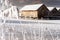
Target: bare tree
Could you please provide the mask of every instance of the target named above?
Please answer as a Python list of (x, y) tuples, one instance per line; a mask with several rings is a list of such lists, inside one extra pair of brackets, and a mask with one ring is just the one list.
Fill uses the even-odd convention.
[(1, 0), (1, 4), (2, 10), (3, 10), (13, 5), (8, 1), (10, 0)]

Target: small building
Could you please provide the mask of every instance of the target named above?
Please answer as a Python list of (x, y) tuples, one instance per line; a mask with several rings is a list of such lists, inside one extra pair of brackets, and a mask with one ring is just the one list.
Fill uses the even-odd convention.
[(48, 15), (53, 16), (58, 16), (59, 14), (58, 15), (58, 10), (55, 8), (53, 8), (50, 12), (50, 14)]
[(60, 14), (57, 8), (55, 8), (51, 11), (51, 15), (54, 16), (60, 16)]
[(40, 17), (46, 16), (49, 10), (47, 8), (44, 4), (36, 4), (32, 5), (27, 5), (23, 7), (20, 11), (21, 15), (21, 17), (27, 18), (40, 19), (42, 18)]
[(50, 19), (49, 18), (51, 15), (51, 11), (55, 8), (53, 7), (47, 7), (48, 9), (49, 10), (47, 15), (42, 18), (46, 19)]
[(49, 20), (50, 19), (55, 19), (53, 20), (60, 19), (60, 15), (59, 17), (60, 14), (58, 10), (56, 9), (58, 8), (52, 7), (48, 7), (49, 11), (50, 11), (48, 15)]

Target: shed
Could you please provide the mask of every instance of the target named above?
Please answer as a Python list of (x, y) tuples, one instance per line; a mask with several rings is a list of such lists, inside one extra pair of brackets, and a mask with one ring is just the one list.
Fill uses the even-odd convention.
[(60, 15), (59, 17), (60, 14), (58, 10), (56, 9), (58, 8), (52, 7), (47, 7), (49, 10), (50, 11), (47, 18), (55, 20), (58, 19), (60, 19)]
[(44, 16), (46, 16), (49, 10), (47, 8), (44, 4), (35, 4), (33, 5), (27, 5), (25, 6), (20, 10), (21, 14), (22, 17), (31, 18), (37, 19), (38, 18), (39, 19)]
[(50, 15), (51, 13), (51, 16), (59, 16), (59, 13), (57, 9), (55, 8), (51, 11)]
[(46, 19), (49, 19), (49, 16), (51, 16), (51, 11), (55, 8), (53, 7), (47, 7), (49, 11), (48, 11), (47, 15), (42, 18)]
[(56, 9), (58, 8), (52, 7), (46, 7), (48, 8), (50, 12), (49, 11), (49, 16), (58, 16), (59, 14), (58, 10)]

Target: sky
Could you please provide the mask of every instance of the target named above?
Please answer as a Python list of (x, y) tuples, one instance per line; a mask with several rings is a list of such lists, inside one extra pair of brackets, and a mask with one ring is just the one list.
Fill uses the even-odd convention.
[[(14, 6), (18, 6), (19, 8), (25, 5), (27, 5), (27, 4), (38, 4), (38, 3), (44, 3), (46, 6), (60, 7), (60, 0), (8, 0), (9, 1), (9, 3), (7, 3), (9, 5), (10, 2), (12, 5), (14, 5)], [(1, 1), (1, 0), (0, 0)], [(1, 4), (1, 3), (0, 3)], [(0, 6), (1, 6), (1, 5)]]
[(34, 4), (39, 3), (43, 3), (50, 6), (60, 6), (60, 0), (8, 0), (14, 5), (18, 5), (19, 6), (29, 4)]

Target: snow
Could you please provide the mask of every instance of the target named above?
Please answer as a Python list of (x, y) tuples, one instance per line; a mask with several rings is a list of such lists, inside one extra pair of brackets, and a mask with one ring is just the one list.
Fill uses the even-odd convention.
[[(18, 19), (12, 19), (14, 18), (10, 19), (9, 18), (7, 19), (1, 19), (4, 20), (6, 23), (7, 20), (12, 22), (12, 25), (14, 20), (17, 25), (17, 22), (21, 22), (18, 24), (25, 24), (24, 22), (26, 22), (26, 24), (39, 24), (41, 23), (46, 24), (60, 24), (60, 20), (30, 20)], [(22, 22), (24, 23), (21, 23)]]
[(15, 6), (13, 6), (3, 11), (3, 17), (6, 18), (14, 18), (18, 19), (18, 14), (17, 7)]
[[(2, 26), (0, 22), (0, 34), (1, 34), (3, 35), (0, 35), (0, 39), (1, 37), (4, 37), (1, 39), (0, 40), (3, 40), (3, 39), (7, 40), (11, 39), (12, 40), (24, 40), (22, 39), (26, 40), (32, 40), (32, 39), (36, 40), (40, 39), (38, 40), (42, 39), (45, 40), (45, 38), (48, 40), (48, 39), (52, 40), (52, 39), (58, 39), (56, 40), (60, 39), (59, 36), (60, 38), (59, 34), (60, 36), (60, 23), (58, 25), (58, 21), (60, 22), (60, 21), (58, 20), (16, 20), (18, 21), (22, 21), (33, 22), (40, 22), (37, 24), (29, 24), (31, 23), (27, 24), (17, 24), (11, 23), (13, 24), (9, 23), (3, 23)], [(14, 20), (16, 21), (15, 19), (11, 19), (9, 19), (13, 21)], [(56, 24), (52, 23), (55, 22), (56, 22)], [(5, 20), (5, 19), (4, 18), (4, 20)], [(8, 20), (8, 19), (7, 18), (7, 20)], [(47, 23), (46, 24), (46, 22), (47, 22)], [(50, 22), (51, 22), (51, 23), (50, 24)], [(41, 35), (41, 36), (40, 37), (40, 35)], [(47, 35), (49, 36), (46, 36)], [(51, 35), (51, 36), (50, 37), (50, 35)], [(28, 38), (29, 36), (29, 39)], [(52, 37), (53, 37), (54, 38), (52, 38)], [(58, 37), (59, 38), (57, 38), (57, 37)]]
[(21, 9), (19, 10), (36, 10), (44, 4), (36, 4), (34, 5), (27, 5), (25, 6)]
[(54, 9), (56, 7), (47, 7), (50, 11)]
[(57, 7), (57, 11), (58, 9), (59, 11), (60, 7)]
[[(20, 19), (22, 20), (12, 19), (8, 20), (10, 19), (3, 19), (5, 21), (7, 20), (11, 21), (9, 20), (14, 21), (21, 21), (19, 22), (23, 21), (32, 22), (37, 22), (37, 24), (33, 23), (35, 24), (30, 23), (28, 24), (29, 23), (25, 24), (18, 23), (20, 24), (16, 23), (0, 23), (0, 40), (4, 40), (3, 39), (7, 40), (11, 39), (12, 40), (24, 40), (22, 39), (26, 40), (32, 40), (32, 39), (36, 40), (40, 39), (38, 40), (42, 39), (45, 40), (46, 37), (47, 40), (51, 39), (50, 40), (54, 39), (57, 40), (55, 39), (59, 40), (60, 38), (60, 20), (26, 20)], [(40, 35), (41, 35), (41, 36), (40, 37)], [(48, 35), (48, 36), (47, 37), (47, 35)], [(1, 37), (2, 37), (2, 38), (1, 39)], [(28, 38), (29, 36), (29, 39)], [(52, 37), (53, 37), (53, 38), (52, 39)], [(58, 37), (58, 38), (57, 39), (57, 37)]]

